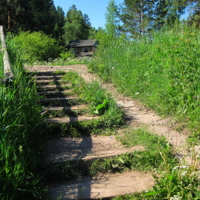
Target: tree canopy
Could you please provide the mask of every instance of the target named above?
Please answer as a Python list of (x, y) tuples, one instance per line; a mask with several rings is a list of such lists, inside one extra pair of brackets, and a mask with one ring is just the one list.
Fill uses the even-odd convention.
[(53, 32), (54, 26), (56, 22), (55, 21), (55, 11), (56, 13), (55, 7), (52, 0), (17, 0), (13, 1), (9, 0), (0, 0), (0, 24), (4, 25), (6, 26), (8, 30), (15, 32), (19, 30), (30, 31), (42, 31), (46, 33), (47, 34), (52, 34)]
[[(10, 31), (16, 33), (20, 31), (28, 31), (32, 32), (37, 31), (41, 31), (59, 40), (61, 44), (67, 43), (72, 40), (91, 39), (99, 38), (99, 34), (97, 37), (98, 30), (91, 26), (89, 15), (81, 13), (83, 12), (77, 9), (75, 5), (72, 5), (66, 13), (66, 15), (61, 7), (55, 7), (53, 0), (0, 0), (0, 24), (5, 26)], [(200, 4), (199, 0), (124, 0), (122, 4), (116, 5), (115, 0), (110, 0), (107, 7), (107, 12), (105, 13), (106, 21), (104, 32), (100, 31), (100, 35), (108, 34), (118, 38), (122, 33), (131, 38), (140, 37), (147, 34), (152, 30), (160, 30), (162, 27), (169, 26), (173, 27), (176, 21), (180, 21), (180, 18), (189, 7), (190, 9), (190, 15), (187, 21), (190, 24), (196, 24), (197, 27), (200, 27)]]
[(84, 39), (88, 39), (91, 26), (90, 20), (87, 14), (82, 14), (82, 13), (79, 9), (78, 11), (75, 5), (72, 5), (68, 11), (65, 18), (64, 31), (64, 39), (66, 44), (70, 41)]

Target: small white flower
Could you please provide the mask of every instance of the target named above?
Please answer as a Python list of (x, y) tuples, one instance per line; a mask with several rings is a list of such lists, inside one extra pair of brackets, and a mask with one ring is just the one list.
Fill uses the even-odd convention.
[(138, 95), (139, 93), (140, 92), (136, 92), (135, 95)]
[(189, 167), (187, 166), (177, 166), (173, 168), (173, 170), (180, 169), (184, 169)]
[(181, 200), (183, 198), (178, 196), (179, 195), (174, 195), (174, 196), (169, 199), (172, 200)]
[(197, 172), (192, 172), (191, 175), (193, 176), (196, 175), (194, 176), (198, 175)]
[(187, 171), (185, 171), (180, 175), (182, 176), (186, 175)]
[(175, 170), (179, 168), (179, 166), (176, 166), (172, 169)]
[(184, 169), (188, 167), (189, 166), (180, 166), (180, 169)]

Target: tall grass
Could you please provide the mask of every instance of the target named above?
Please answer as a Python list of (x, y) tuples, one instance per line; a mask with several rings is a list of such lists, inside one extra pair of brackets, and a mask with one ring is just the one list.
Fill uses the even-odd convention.
[(0, 158), (0, 199), (8, 200), (17, 199), (42, 199), (43, 187), (40, 181), (41, 176), (39, 172), (41, 153), (41, 146), (42, 139), (40, 126), (41, 122), (40, 107), (37, 103), (38, 99), (36, 95), (36, 88), (25, 75), (20, 58), (16, 50), (13, 49), (13, 44), (8, 42), (8, 48), (10, 59), (14, 73), (14, 81), (9, 85), (0, 85)]
[(4, 70), (3, 57), (3, 52), (1, 50), (1, 42), (0, 45), (0, 79), (3, 79), (4, 77)]
[(100, 74), (105, 80), (111, 80), (122, 91), (127, 95), (141, 100), (151, 108), (155, 110), (160, 114), (165, 115), (175, 115), (180, 117), (189, 124), (194, 131), (196, 130), (196, 135), (199, 139), (200, 137), (197, 131), (200, 127), (200, 109), (199, 105), (200, 95), (200, 86), (199, 82), (200, 78), (200, 47), (200, 30), (185, 26), (169, 30), (152, 33), (152, 38), (143, 38), (139, 40), (132, 41), (128, 41), (120, 38), (112, 42), (110, 46), (102, 51), (101, 52), (105, 52), (97, 55), (95, 60), (93, 60), (89, 67)]
[(82, 64), (86, 65), (93, 59), (90, 57), (86, 57), (87, 56), (83, 57), (77, 57), (73, 58), (75, 57), (70, 58), (70, 57), (65, 59), (60, 57), (60, 58), (53, 59), (49, 58), (48, 61), (36, 61), (32, 64), (35, 65), (41, 65), (56, 66), (62, 66), (71, 65)]

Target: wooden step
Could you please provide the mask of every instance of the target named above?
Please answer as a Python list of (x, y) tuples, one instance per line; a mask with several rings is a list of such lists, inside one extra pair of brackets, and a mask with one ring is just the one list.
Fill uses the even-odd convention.
[(69, 84), (61, 85), (57, 85), (53, 84), (55, 85), (38, 85), (37, 87), (38, 91), (52, 91), (56, 90), (63, 91), (67, 88), (71, 87), (73, 85)]
[(71, 160), (89, 160), (98, 158), (102, 158), (114, 156), (123, 154), (128, 152), (139, 151), (144, 151), (144, 147), (142, 146), (136, 146), (127, 148), (118, 141), (115, 136), (96, 136), (90, 135), (92, 136), (84, 136), (81, 138), (55, 138), (47, 141), (46, 145), (47, 149), (47, 162), (50, 163), (58, 163), (65, 162)]
[(56, 76), (57, 74), (53, 71), (48, 71), (44, 72), (46, 71), (40, 71), (42, 72), (38, 71), (37, 71), (35, 72), (27, 72), (26, 74), (29, 76)]
[(51, 94), (62, 94), (72, 92), (72, 90), (65, 90), (63, 91), (47, 91), (39, 92), (36, 94), (40, 95)]
[(59, 183), (52, 185), (48, 188), (48, 192), (53, 199), (67, 200), (82, 199), (88, 200), (91, 199), (98, 199), (111, 198), (111, 197), (140, 192), (150, 189), (154, 183), (154, 179), (150, 173), (144, 173), (136, 171), (131, 171), (127, 172), (111, 174), (100, 174), (94, 177), (89, 176), (81, 177), (79, 179), (71, 181), (67, 181), (63, 183)]
[(59, 81), (60, 80), (53, 79), (51, 80), (36, 80), (36, 84), (39, 85), (61, 85)]
[(71, 96), (60, 97), (48, 98), (43, 98), (39, 99), (41, 105), (46, 106), (66, 106), (70, 105), (75, 104), (75, 103), (78, 99), (77, 96), (73, 95)]
[(91, 120), (97, 119), (100, 117), (96, 117), (80, 116), (73, 117), (75, 116), (73, 116), (71, 117), (56, 118), (52, 118), (46, 119), (44, 120), (48, 123), (70, 123), (79, 122)]
[(50, 98), (53, 97), (65, 97), (67, 94), (68, 93), (72, 92), (72, 90), (64, 90), (62, 91), (47, 91), (43, 92), (45, 91), (41, 92), (39, 92), (36, 94)]
[(87, 105), (83, 104), (82, 105), (78, 105), (68, 106), (64, 106), (50, 107), (43, 110), (50, 111), (59, 111), (63, 110), (64, 111), (77, 110), (86, 109), (87, 107)]
[(52, 98), (41, 98), (40, 101), (41, 102), (56, 101), (61, 101), (72, 100), (77, 99), (77, 96), (73, 95), (64, 97)]
[(59, 80), (64, 76), (58, 75), (53, 75), (49, 76), (32, 76), (32, 78), (35, 78), (37, 80)]

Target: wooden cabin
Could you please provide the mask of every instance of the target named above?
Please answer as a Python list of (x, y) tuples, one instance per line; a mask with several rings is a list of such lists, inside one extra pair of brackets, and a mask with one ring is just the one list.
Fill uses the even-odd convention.
[(96, 49), (97, 41), (93, 39), (91, 40), (82, 40), (70, 41), (66, 47), (69, 49), (73, 49), (76, 56), (76, 57), (83, 56), (92, 56), (94, 53)]

